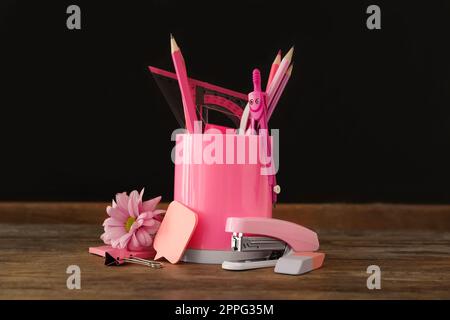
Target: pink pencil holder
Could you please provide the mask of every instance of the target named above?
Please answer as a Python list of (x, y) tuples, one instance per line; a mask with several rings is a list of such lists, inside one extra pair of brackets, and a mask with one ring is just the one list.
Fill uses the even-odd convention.
[(258, 145), (258, 135), (216, 134), (205, 134), (177, 134), (173, 157), (175, 164), (174, 199), (184, 204), (198, 214), (198, 224), (186, 251), (183, 260), (188, 262), (207, 263), (221, 263), (226, 260), (230, 261), (257, 258), (265, 254), (260, 252), (231, 252), (231, 234), (224, 231), (227, 217), (272, 217), (272, 195), (268, 182), (268, 176), (261, 173), (262, 165), (258, 158), (255, 163), (254, 145)]

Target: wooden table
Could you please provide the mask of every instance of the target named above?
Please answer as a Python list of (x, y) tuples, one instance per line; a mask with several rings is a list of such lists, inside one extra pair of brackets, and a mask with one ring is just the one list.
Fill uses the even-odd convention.
[[(100, 257), (88, 254), (87, 247), (100, 245), (101, 223), (105, 217), (105, 203), (0, 203), (0, 299), (7, 299), (419, 299), (450, 298), (450, 206), (433, 205), (425, 206), (375, 204), (361, 205), (330, 204), (322, 205), (278, 205), (274, 212), (275, 217), (300, 223), (318, 231), (321, 243), (321, 250), (327, 254), (323, 268), (301, 276), (290, 276), (275, 274), (271, 268), (242, 272), (224, 271), (217, 265), (184, 264), (174, 265), (167, 263), (163, 269), (155, 270), (136, 265), (126, 265), (118, 267), (105, 267)], [(78, 265), (81, 269), (81, 290), (69, 290), (66, 286), (66, 268), (70, 265)], [(381, 290), (369, 290), (366, 286), (367, 277), (366, 268), (374, 264), (381, 268)]]

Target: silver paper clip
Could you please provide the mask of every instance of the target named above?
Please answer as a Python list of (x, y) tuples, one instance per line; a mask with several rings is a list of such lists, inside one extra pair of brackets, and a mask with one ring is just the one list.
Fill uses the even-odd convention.
[(161, 262), (153, 260), (149, 260), (136, 257), (132, 257), (134, 258), (123, 258), (122, 260), (125, 262), (138, 264), (147, 266), (153, 268), (157, 269), (163, 267), (163, 264)]
[(149, 260), (137, 257), (129, 256), (131, 257), (123, 257), (117, 256), (115, 257), (111, 254), (107, 252), (105, 254), (105, 265), (110, 266), (116, 265), (120, 265), (124, 263), (131, 263), (138, 264), (146, 266), (157, 269), (163, 267), (163, 263), (153, 260)]

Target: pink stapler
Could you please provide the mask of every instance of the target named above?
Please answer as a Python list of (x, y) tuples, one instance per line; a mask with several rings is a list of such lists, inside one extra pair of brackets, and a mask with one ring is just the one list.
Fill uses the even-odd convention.
[(228, 270), (245, 270), (269, 267), (275, 267), (275, 272), (279, 273), (296, 275), (305, 273), (321, 267), (323, 263), (325, 255), (322, 253), (316, 252), (319, 248), (319, 241), (316, 233), (311, 230), (297, 224), (283, 220), (268, 218), (257, 218), (253, 217), (243, 218), (231, 217), (227, 219), (225, 231), (232, 233), (231, 242), (231, 247), (233, 251), (266, 251), (266, 256), (262, 259), (235, 261), (223, 261), (222, 268)]

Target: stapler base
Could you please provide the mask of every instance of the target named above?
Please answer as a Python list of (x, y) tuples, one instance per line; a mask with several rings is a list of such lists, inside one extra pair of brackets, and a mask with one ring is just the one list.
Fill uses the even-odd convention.
[(212, 264), (221, 264), (225, 261), (234, 261), (247, 260), (262, 259), (270, 256), (271, 252), (269, 251), (248, 252), (244, 252), (219, 250), (209, 250), (189, 249), (185, 251), (182, 261), (187, 262), (193, 263)]

